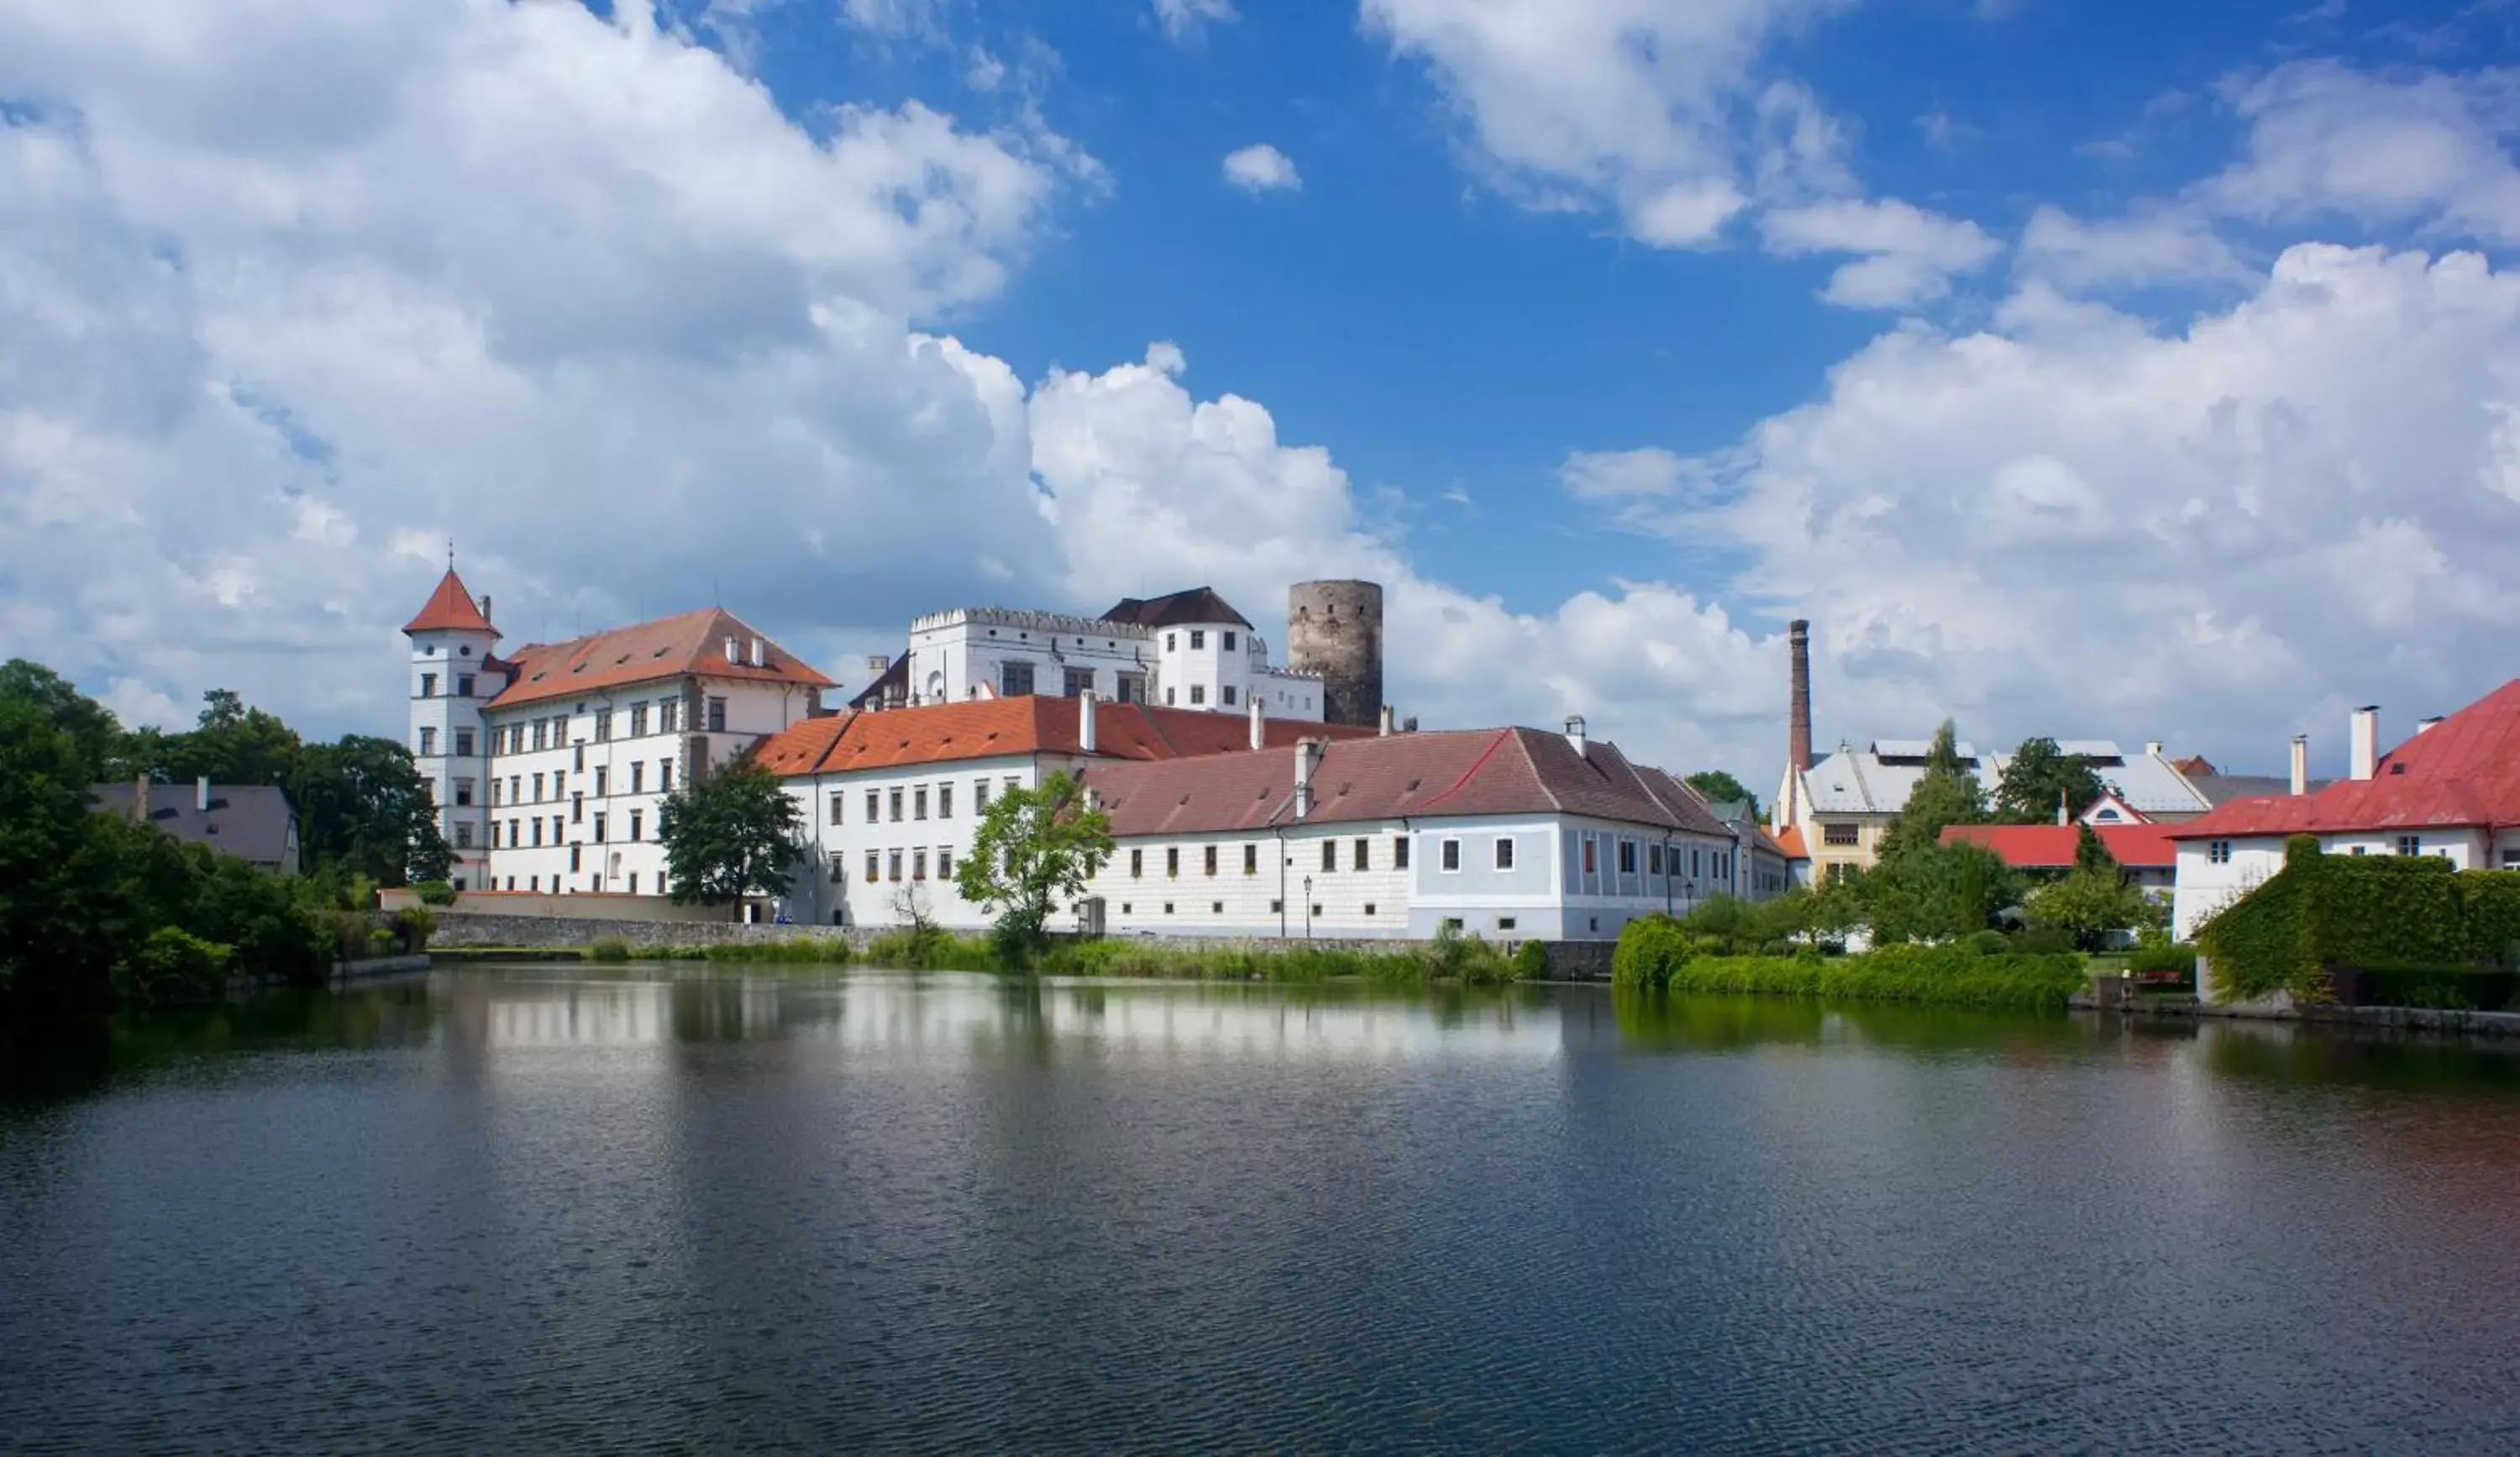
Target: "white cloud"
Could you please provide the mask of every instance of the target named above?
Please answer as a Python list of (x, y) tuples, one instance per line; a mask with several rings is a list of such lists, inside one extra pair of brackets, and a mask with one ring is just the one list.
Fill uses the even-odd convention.
[(1822, 681), (1822, 737), (1918, 731), (1950, 712), (1982, 737), (2068, 731), (2163, 738), (2240, 761), (2272, 766), (2294, 729), (2332, 736), (2348, 704), (2380, 701), (2413, 715), (2456, 706), (2510, 674), (2477, 651), (2520, 612), (2507, 564), (2520, 549), (2520, 513), (2507, 493), (2520, 390), (2520, 280), (2477, 258), (2304, 245), (2289, 250), (2242, 301), (2167, 334), (2097, 306), (2029, 301), (1989, 332), (1950, 337), (1912, 325), (1881, 338), (1834, 370), (1824, 397), (1762, 423), (1727, 455), (1690, 464), (1727, 483), (1731, 501), (1673, 525), (1693, 540), (1721, 533), (1754, 558), (1734, 591), (1794, 604), (1814, 618), (1828, 660)]
[(2016, 261), (2020, 272), (2073, 291), (2206, 282), (2238, 283), (2257, 278), (2205, 219), (2188, 210), (2165, 209), (2088, 224), (2053, 206), (2041, 206), (2025, 227)]
[(1230, 23), (1238, 18), (1232, 0), (1152, 0), (1154, 14), (1163, 31), (1177, 43), (1188, 43), (1198, 39), (1208, 25)]
[(1561, 485), (1577, 499), (1613, 501), (1644, 497), (1668, 496), (1678, 489), (1683, 472), (1683, 460), (1672, 451), (1657, 446), (1610, 452), (1572, 451), (1556, 472)]
[(942, 0), (841, 0), (840, 8), (843, 18), (853, 24), (878, 36), (892, 39), (937, 39), (944, 35)]
[[(1573, 6), (1554, 0), (1363, 0), (1363, 23), (1396, 52), (1424, 62), (1466, 126), (1466, 158), (1491, 184), (1532, 206), (1608, 210), (1632, 236), (1660, 247), (1708, 245), (1746, 204), (1762, 161), (1763, 91), (1757, 66), (1767, 41), (1810, 19), (1841, 8), (1840, 0), (1599, 0)], [(1806, 126), (1783, 139), (1809, 146), (1827, 128), (1813, 107)]]
[(1973, 223), (1921, 209), (1898, 200), (1863, 201), (1841, 200), (1772, 211), (1761, 219), (1761, 228), (1770, 250), (1787, 255), (1851, 252), (1864, 255), (1836, 271), (1822, 296), (1829, 301), (1854, 308), (1905, 308), (1947, 296), (1953, 276), (1981, 268), (2002, 251), (2002, 246)]
[(2498, 71), (2463, 76), (2424, 71), (2379, 77), (2326, 61), (2298, 63), (2226, 86), (2226, 99), (2250, 124), (2245, 158), (2198, 190), (2201, 203), (2218, 210), (2262, 220), (2294, 221), (2338, 214), (2370, 224), (2414, 224), (2442, 235), (2509, 244), (2520, 240), (2520, 176), (2502, 141), (2520, 127), (2520, 79)]
[(1229, 182), (1250, 193), (1300, 190), (1301, 180), (1294, 163), (1285, 154), (1270, 144), (1254, 144), (1230, 153), (1223, 160), (1222, 171)]

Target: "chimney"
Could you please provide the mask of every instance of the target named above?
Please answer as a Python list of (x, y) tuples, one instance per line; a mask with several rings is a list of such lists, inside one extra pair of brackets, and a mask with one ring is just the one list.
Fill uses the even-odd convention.
[(2071, 823), (2069, 812), (2069, 800), (2067, 792), (2060, 789), (2056, 824), (2061, 827)]
[(2350, 775), (2353, 780), (2365, 781), (2372, 779), (2376, 772), (2377, 746), (2376, 742), (2378, 706), (2366, 706), (2353, 711), (2350, 721)]
[(1393, 707), (1389, 705), (1383, 705), (1380, 709), (1378, 723), (1379, 736), (1390, 737), (1395, 731), (1395, 716)]
[(2158, 741), (2147, 741), (2145, 745), (2145, 753), (2148, 758), (2157, 759), (2162, 757), (2164, 750), (2164, 744)]
[(754, 637), (749, 640), (749, 664), (755, 668), (765, 666), (764, 644), (762, 638)]
[(1579, 757), (1585, 756), (1587, 749), (1587, 727), (1585, 719), (1578, 714), (1567, 718), (1564, 724), (1565, 737)]
[(1788, 625), (1790, 667), (1789, 767), (1796, 771), (1808, 770), (1812, 764), (1812, 718), (1809, 651), (1809, 622), (1805, 619), (1793, 619)]
[(134, 794), (131, 817), (135, 824), (147, 824), (151, 812), (150, 796), (151, 780), (146, 772), (135, 775)]
[(2290, 760), (2290, 795), (2297, 797), (2308, 794), (2308, 743), (2306, 735), (2297, 735), (2292, 739)]
[(1312, 807), (1311, 776), (1322, 748), (1322, 740), (1307, 738), (1297, 741), (1293, 764), (1294, 786), (1294, 818), (1299, 821), (1307, 819)]
[(479, 611), (484, 619), (494, 621), (492, 614), (492, 597), (485, 593), (479, 600)]
[(1258, 697), (1254, 696), (1249, 702), (1248, 710), (1249, 734), (1249, 749), (1255, 752), (1265, 748), (1266, 740), (1263, 706)]
[(2417, 724), (2415, 730), (2417, 736), (2425, 733), (2440, 724), (2443, 720), (2440, 716), (2433, 716), (2420, 720)]
[(1087, 688), (1078, 695), (1080, 751), (1089, 755), (1098, 752), (1097, 698), (1092, 689)]
[(1403, 733), (1414, 733), (1418, 732), (1419, 727), (1418, 718), (1414, 715), (1403, 719), (1398, 730)]
[(198, 777), (196, 785), (196, 811), (204, 813), (208, 811), (211, 796), (211, 778), (205, 775)]

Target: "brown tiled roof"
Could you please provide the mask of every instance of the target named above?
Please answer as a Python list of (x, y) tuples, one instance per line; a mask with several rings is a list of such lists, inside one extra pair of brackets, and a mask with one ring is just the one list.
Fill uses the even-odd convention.
[(1705, 834), (1730, 835), (1732, 831), (1713, 810), (1705, 796), (1681, 778), (1657, 767), (1636, 765), (1636, 771), (1650, 793), (1671, 811), (1684, 828)]
[(2167, 835), (2176, 840), (2433, 828), (2520, 826), (2520, 680), (2514, 680), (2430, 728), (2405, 741), (2379, 759), (2373, 779), (2337, 781), (2313, 794), (2232, 799), (2194, 820), (2167, 826)]
[[(552, 645), (528, 645), (508, 656), (515, 666), (509, 685), (491, 704), (502, 707), (686, 674), (736, 681), (782, 682), (819, 689), (832, 686), (831, 680), (730, 613), (712, 607)], [(749, 664), (749, 641), (757, 636), (765, 641), (764, 666)], [(728, 638), (737, 640), (742, 662), (727, 661), (724, 645)]]
[(1202, 586), (1148, 599), (1125, 598), (1101, 616), (1102, 620), (1127, 622), (1151, 628), (1190, 624), (1233, 623), (1249, 629), (1251, 623), (1210, 587)]
[[(784, 775), (799, 775), (1032, 753), (1082, 754), (1081, 700), (1047, 696), (1025, 696), (846, 713), (831, 719), (808, 720), (767, 740), (754, 754)], [(1242, 715), (1122, 704), (1097, 703), (1097, 756), (1118, 759), (1152, 760), (1248, 751), (1248, 720)], [(1288, 747), (1302, 737), (1354, 738), (1371, 735), (1374, 730), (1289, 719), (1264, 721), (1264, 741), (1272, 747)]]
[[(1312, 776), (1313, 806), (1305, 824), (1465, 815), (1565, 812), (1672, 830), (1690, 829), (1660, 800), (1613, 745), (1595, 741), (1580, 757), (1566, 738), (1532, 728), (1415, 733), (1329, 741)], [(1084, 777), (1111, 818), (1114, 835), (1133, 836), (1248, 831), (1291, 824), (1294, 753), (1291, 748), (1218, 757), (1091, 766)]]
[(455, 629), (496, 632), (454, 569), (450, 567), (421, 611), (401, 629), (407, 634), (430, 630)]

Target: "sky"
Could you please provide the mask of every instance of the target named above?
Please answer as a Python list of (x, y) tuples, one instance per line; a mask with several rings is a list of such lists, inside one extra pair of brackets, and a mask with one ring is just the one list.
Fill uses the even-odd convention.
[(0, 0), (0, 654), (47, 661), (135, 723), (186, 723), (206, 688), (232, 687), (315, 734), (405, 731), (405, 621), (455, 556), (514, 647), (719, 602), (854, 688), (919, 613), (978, 604), (1097, 612), (1117, 598), (1212, 583), (1277, 641), (1289, 581), (1355, 574), (1385, 584), (1388, 694), (1426, 727), (1589, 720), (1592, 733), (1675, 769), (1731, 768), (1766, 797), (1784, 760), (1785, 621), (1812, 620), (1820, 746), (1930, 733), (2160, 741), (2232, 770), (2279, 772), (2293, 733), (2332, 771), (2352, 706), (2379, 703), (2387, 741), (2514, 676), (2520, 555), (2520, 83), (2514, 0)]

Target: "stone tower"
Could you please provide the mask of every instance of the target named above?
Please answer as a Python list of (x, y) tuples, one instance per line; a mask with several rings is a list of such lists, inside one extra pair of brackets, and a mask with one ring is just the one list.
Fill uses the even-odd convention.
[(1289, 590), (1287, 647), (1289, 668), (1321, 674), (1324, 684), (1324, 721), (1334, 724), (1367, 727), (1376, 724), (1384, 702), (1382, 661), (1383, 593), (1378, 583), (1359, 580), (1322, 580), (1294, 584)]

